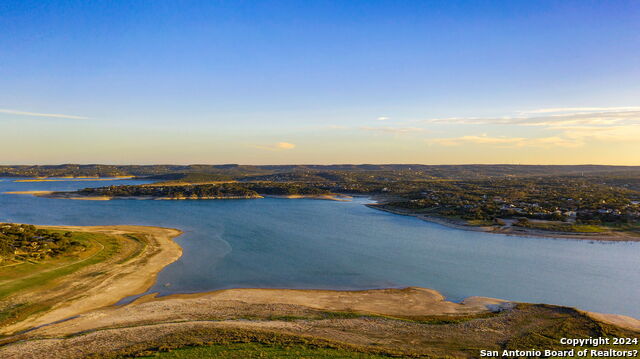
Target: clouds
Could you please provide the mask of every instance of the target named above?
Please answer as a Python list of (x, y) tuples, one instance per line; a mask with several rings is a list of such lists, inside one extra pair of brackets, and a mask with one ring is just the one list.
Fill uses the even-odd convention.
[(473, 135), (450, 138), (437, 138), (430, 141), (444, 146), (456, 146), (461, 145), (466, 143), (479, 144), (502, 145), (518, 145), (522, 143), (527, 139), (524, 138), (490, 137), (485, 134), (478, 136)]
[(482, 125), (483, 131), (487, 131), (491, 126), (512, 132), (521, 132), (528, 127), (535, 127), (550, 134), (547, 136), (530, 138), (526, 137), (506, 137), (471, 134), (452, 138), (438, 138), (429, 140), (429, 142), (446, 146), (456, 146), (464, 144), (489, 145), (500, 147), (580, 147), (593, 142), (614, 142), (637, 141), (640, 135), (640, 107), (634, 106), (625, 107), (581, 107), (547, 108), (519, 112), (511, 116), (489, 118), (475, 117), (458, 117), (431, 119), (423, 122), (436, 125), (441, 124), (462, 126), (473, 125)]
[(357, 127), (353, 126), (335, 125), (328, 125), (321, 128), (335, 131), (339, 131), (360, 132), (383, 135), (385, 134), (390, 135), (397, 135), (422, 134), (430, 132), (427, 128), (421, 127), (412, 127), (390, 126), (361, 126)]
[(524, 147), (539, 147), (543, 148), (554, 147), (561, 147), (570, 148), (582, 146), (582, 141), (576, 141), (559, 137), (528, 138), (520, 137), (491, 137), (484, 134), (479, 136), (465, 136), (450, 138), (439, 138), (431, 140), (428, 142), (446, 146), (458, 146), (466, 144), (483, 145), (490, 145), (503, 148)]
[(72, 115), (58, 114), (45, 113), (41, 113), (22, 111), (6, 109), (0, 109), (0, 113), (4, 114), (35, 117), (56, 118), (67, 119), (84, 120), (89, 119), (88, 117)]
[(384, 127), (379, 127), (363, 126), (358, 129), (365, 131), (382, 133), (399, 134), (422, 133), (427, 132), (426, 128), (414, 127), (392, 127), (388, 126)]
[(576, 112), (600, 112), (623, 111), (636, 111), (640, 110), (640, 107), (634, 106), (628, 107), (579, 107), (557, 108), (546, 108), (534, 110), (526, 111), (519, 112), (523, 114), (550, 113)]
[(287, 150), (295, 148), (296, 146), (295, 144), (284, 142), (279, 142), (274, 146), (278, 149)]
[(456, 146), (476, 146), (508, 148), (578, 148), (597, 142), (628, 142), (640, 139), (640, 106), (619, 106), (617, 107), (559, 107), (517, 111), (509, 115), (497, 117), (453, 117), (411, 121), (393, 120), (389, 126), (371, 125), (355, 127), (343, 126), (331, 126), (327, 128), (334, 130), (363, 132), (378, 135), (405, 136), (423, 140), (429, 144), (447, 147)]
[(640, 124), (640, 107), (590, 107), (586, 108), (558, 108), (542, 109), (527, 111), (520, 111), (514, 116), (508, 116), (492, 118), (468, 117), (457, 117), (432, 119), (424, 122), (430, 123), (451, 124), (469, 124), (484, 125), (488, 124), (499, 125), (547, 126), (588, 125)]
[(260, 145), (254, 147), (264, 150), (273, 151), (275, 151), (290, 150), (295, 148), (296, 146), (295, 144), (286, 142), (278, 142), (278, 143), (267, 145)]

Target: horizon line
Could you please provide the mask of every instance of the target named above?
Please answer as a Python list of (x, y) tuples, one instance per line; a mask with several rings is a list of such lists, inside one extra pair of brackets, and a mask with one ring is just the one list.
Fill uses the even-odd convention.
[(170, 163), (153, 163), (137, 164), (131, 163), (127, 164), (105, 163), (60, 163), (56, 164), (0, 164), (0, 167), (29, 166), (253, 166), (257, 167), (274, 166), (387, 166), (392, 165), (415, 166), (584, 166), (617, 167), (640, 167), (640, 164), (636, 165), (600, 164), (589, 163), (581, 164), (549, 164), (539, 163), (535, 164), (523, 163), (451, 163), (434, 164), (414, 163), (337, 163), (323, 164), (301, 163), (274, 164), (220, 163), (192, 163), (188, 164)]

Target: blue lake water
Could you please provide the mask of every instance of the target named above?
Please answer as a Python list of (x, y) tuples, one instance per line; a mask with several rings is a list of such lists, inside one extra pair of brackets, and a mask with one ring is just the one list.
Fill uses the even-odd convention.
[[(640, 242), (613, 243), (522, 237), (463, 231), (371, 209), (363, 205), (366, 199), (342, 202), (301, 199), (285, 199), (174, 201), (133, 200), (85, 201), (40, 198), (22, 195), (0, 194), (0, 222), (15, 222), (52, 225), (91, 225), (136, 224), (178, 228), (186, 232), (175, 240), (185, 249), (182, 258), (164, 269), (159, 275), (157, 283), (149, 291), (164, 294), (193, 292), (242, 287), (349, 289), (419, 286), (436, 289), (455, 302), (473, 295), (573, 306), (586, 310), (629, 315), (640, 318)], [(20, 183), (0, 178), (0, 191), (62, 190), (118, 184), (142, 183), (140, 181), (32, 182)]]

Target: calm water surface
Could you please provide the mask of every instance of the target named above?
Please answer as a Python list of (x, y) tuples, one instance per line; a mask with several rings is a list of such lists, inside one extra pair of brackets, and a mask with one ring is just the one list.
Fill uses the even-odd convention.
[[(0, 194), (0, 222), (17, 222), (54, 225), (93, 225), (134, 224), (170, 227), (182, 229), (186, 233), (175, 240), (185, 249), (182, 258), (161, 271), (156, 284), (149, 291), (163, 294), (193, 292), (241, 287), (352, 289), (417, 286), (437, 289), (453, 301), (473, 295), (574, 306), (587, 310), (630, 315), (640, 318), (640, 243), (610, 243), (518, 237), (456, 230), (409, 217), (390, 214), (365, 207), (366, 199), (342, 202), (301, 199), (284, 199), (185, 201), (118, 200), (108, 201), (81, 201), (39, 198), (31, 196)], [(139, 184), (141, 181), (36, 182), (18, 183), (11, 179), (0, 179), (0, 192), (34, 190), (67, 190), (116, 184)]]

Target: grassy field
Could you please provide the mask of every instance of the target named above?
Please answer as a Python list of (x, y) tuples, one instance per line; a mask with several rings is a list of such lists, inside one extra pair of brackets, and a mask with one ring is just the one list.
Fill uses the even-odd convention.
[(304, 358), (345, 358), (364, 359), (387, 358), (389, 357), (372, 354), (361, 353), (338, 349), (326, 348), (319, 348), (302, 345), (291, 345), (287, 346), (277, 345), (268, 345), (256, 343), (235, 343), (233, 344), (183, 348), (174, 350), (167, 352), (161, 352), (147, 358), (180, 359), (210, 358), (231, 359), (260, 358), (289, 358), (293, 359)]
[[(82, 243), (85, 249), (81, 251), (77, 251), (37, 262), (27, 261), (17, 264), (0, 267), (0, 319), (0, 327), (19, 321), (27, 317), (49, 309), (64, 297), (59, 296), (53, 297), (44, 296), (26, 301), (19, 299), (14, 301), (15, 297), (27, 293), (42, 292), (56, 288), (60, 280), (87, 267), (103, 262), (118, 253), (121, 248), (121, 242), (113, 236), (100, 233), (72, 232), (72, 239)], [(100, 273), (92, 273), (97, 276)]]
[(75, 232), (72, 238), (86, 246), (86, 250), (81, 252), (69, 253), (58, 258), (50, 259), (39, 262), (24, 262), (13, 266), (0, 267), (0, 278), (4, 278), (0, 283), (0, 300), (9, 296), (25, 290), (35, 290), (53, 283), (58, 278), (75, 272), (84, 267), (103, 261), (118, 251), (118, 242), (114, 237), (98, 233), (89, 233)]
[[(183, 359), (216, 358), (223, 359), (281, 358), (302, 359), (308, 358), (321, 359), (325, 358), (362, 359), (391, 358), (391, 356), (363, 353), (331, 348), (319, 348), (302, 345), (291, 345), (287, 346), (277, 345), (268, 345), (256, 343), (235, 343), (226, 345), (216, 345), (196, 347), (190, 347), (163, 352), (159, 352), (151, 356), (145, 356), (142, 358)], [(585, 358), (593, 358), (591, 350), (598, 350), (600, 351), (610, 349), (630, 351), (635, 350), (640, 351), (640, 345), (626, 346), (616, 348), (612, 346), (602, 347), (579, 347), (573, 348), (577, 351), (584, 349), (590, 349)], [(596, 357), (603, 357), (600, 354)], [(562, 350), (568, 350), (568, 347)]]
[(601, 233), (609, 231), (609, 229), (601, 226), (584, 224), (578, 224), (558, 222), (545, 222), (529, 221), (526, 225), (518, 224), (514, 225), (519, 226), (526, 228), (551, 231), (557, 232), (580, 233)]

